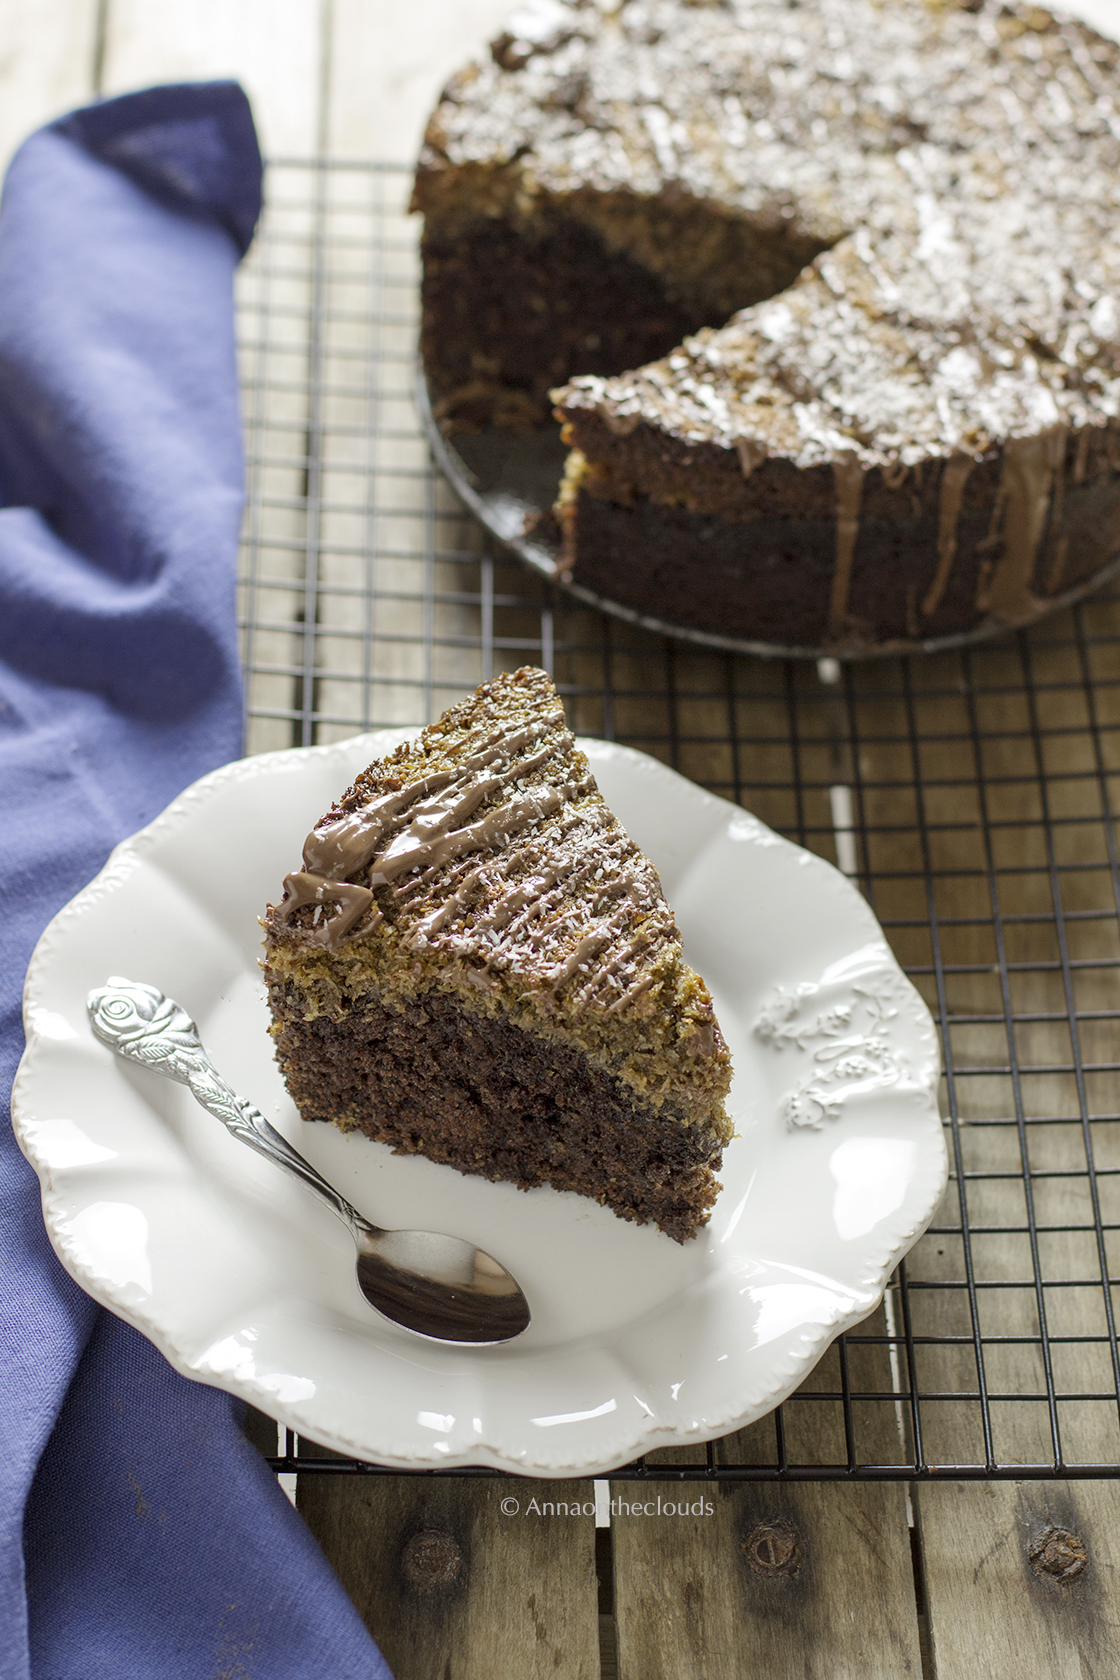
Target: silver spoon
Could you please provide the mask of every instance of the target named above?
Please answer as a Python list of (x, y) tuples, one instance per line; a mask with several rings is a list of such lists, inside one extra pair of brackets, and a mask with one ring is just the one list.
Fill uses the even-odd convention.
[(528, 1304), (516, 1281), (498, 1262), (466, 1240), (430, 1232), (384, 1230), (370, 1223), (271, 1126), (261, 1113), (226, 1084), (205, 1054), (194, 1022), (179, 1005), (151, 986), (112, 976), (106, 985), (89, 993), (87, 1006), (94, 1034), (118, 1054), (188, 1086), (199, 1103), (223, 1123), (233, 1136), (304, 1182), (348, 1225), (358, 1247), (357, 1281), (368, 1303), (387, 1318), (424, 1336), (451, 1342), (498, 1343), (520, 1334), (531, 1320)]

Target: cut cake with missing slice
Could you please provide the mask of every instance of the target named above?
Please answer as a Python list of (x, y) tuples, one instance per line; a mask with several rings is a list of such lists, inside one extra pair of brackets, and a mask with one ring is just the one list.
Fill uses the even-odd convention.
[(610, 812), (566, 724), (561, 702), (546, 672), (525, 668), (485, 684), (410, 742), (370, 765), (308, 835), (301, 869), (286, 877), (284, 901), (267, 909), (264, 962), (278, 1061), (300, 1113), (492, 1180), (575, 1191), (683, 1242), (705, 1222), (720, 1187), (714, 1175), (733, 1130), (725, 1109), (731, 1065), (706, 986), (683, 959), (679, 934), (656, 871)]

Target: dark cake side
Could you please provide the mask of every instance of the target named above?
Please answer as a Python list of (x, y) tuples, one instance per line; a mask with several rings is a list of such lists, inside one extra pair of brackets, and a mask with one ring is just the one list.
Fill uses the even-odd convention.
[[(1120, 430), (1105, 426), (1052, 434), (1019, 447), (1026, 463), (1006, 462), (1006, 450), (978, 459), (962, 454), (905, 467), (871, 468), (854, 476), (856, 512), (842, 569), (836, 561), (845, 498), (854, 479), (832, 465), (800, 469), (784, 458), (766, 458), (745, 472), (742, 449), (673, 437), (648, 424), (612, 431), (600, 409), (572, 407), (564, 411), (566, 438), (573, 446), (558, 514), (563, 534), (563, 566), (568, 579), (635, 611), (711, 635), (814, 649), (831, 644), (876, 650), (962, 634), (996, 616), (1001, 624), (1029, 623), (1055, 598), (1093, 577), (1120, 553)], [(1016, 521), (1025, 534), (1013, 543), (1008, 530)]]
[(285, 900), (268, 911), (265, 968), (280, 1066), (300, 1112), (488, 1178), (578, 1191), (639, 1222), (652, 1220), (679, 1241), (705, 1221), (719, 1187), (714, 1175), (731, 1130), (723, 1105), (731, 1070), (706, 987), (687, 965), (655, 872), (609, 812), (566, 728), (559, 700), (546, 674), (528, 669), (492, 681), (388, 759), (372, 765), (308, 837), (302, 869), (287, 877)]
[[(466, 169), (452, 178), (432, 158), (431, 131), (414, 186), (412, 208), (425, 216), (421, 247), (421, 352), (435, 415), (446, 435), (493, 426), (523, 432), (549, 423), (552, 411), (551, 389), (580, 374), (611, 375), (653, 361), (705, 325), (722, 324), (731, 311), (786, 287), (824, 242), (785, 222), (765, 231), (673, 191), (648, 199), (632, 193), (554, 195), (542, 190), (528, 199), (512, 174)], [(684, 272), (665, 271), (654, 252), (688, 252), (691, 260)]]
[(334, 1122), (391, 1146), (397, 1153), (413, 1153), (493, 1181), (508, 1181), (524, 1189), (545, 1185), (586, 1195), (634, 1223), (653, 1222), (677, 1241), (685, 1241), (705, 1222), (717, 1195), (722, 1144), (708, 1132), (650, 1112), (578, 1051), (540, 1037), (499, 1018), (480, 1015), (448, 996), (427, 995), (392, 1009), (371, 998), (341, 1016), (306, 1019), (298, 987), (281, 985), (272, 992), (272, 1009), (278, 1025), (277, 1054), (289, 1091), (304, 1119)]

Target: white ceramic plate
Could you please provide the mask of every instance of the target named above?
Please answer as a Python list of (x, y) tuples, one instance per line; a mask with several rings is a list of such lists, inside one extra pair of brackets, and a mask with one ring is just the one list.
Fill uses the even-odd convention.
[[(235, 1392), (311, 1439), (343, 1452), (402, 1467), (472, 1463), (541, 1475), (599, 1474), (657, 1446), (712, 1438), (753, 1420), (787, 1396), (834, 1338), (875, 1308), (891, 1270), (923, 1230), (943, 1190), (947, 1164), (936, 1103), (937, 1047), (928, 1011), (899, 970), (865, 901), (835, 869), (645, 756), (607, 743), (583, 742), (605, 798), (660, 871), (692, 961), (710, 985), (736, 1067), (731, 1106), (739, 1135), (724, 1156), (723, 1190), (708, 1228), (683, 1247), (573, 1194), (488, 1183), (330, 1127), (300, 1122), (273, 1064), (260, 972), (258, 916), (298, 857), (304, 834), (360, 769), (409, 734), (395, 730), (322, 748), (245, 759), (202, 780), (113, 855), (103, 872), (47, 928), (29, 970), (25, 1003), (28, 1043), (13, 1101), (18, 1139), (41, 1178), (46, 1225), (63, 1265), (96, 1299), (146, 1333), (180, 1372)], [(118, 1059), (91, 1036), (85, 995), (113, 973), (156, 985), (189, 1009), (217, 1066), (373, 1221), (446, 1231), (483, 1242), (523, 1283), (534, 1317), (526, 1334), (503, 1347), (460, 1348), (427, 1342), (373, 1314), (357, 1289), (350, 1234), (309, 1192), (231, 1138), (181, 1087)]]

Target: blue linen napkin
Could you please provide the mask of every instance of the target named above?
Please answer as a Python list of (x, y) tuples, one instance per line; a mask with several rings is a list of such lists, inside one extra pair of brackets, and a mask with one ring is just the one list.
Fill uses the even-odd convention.
[[(97, 872), (114, 844), (153, 818), (186, 784), (240, 752), (241, 692), (234, 619), (234, 564), (243, 487), (230, 283), (260, 211), (261, 161), (247, 100), (235, 83), (158, 88), (80, 110), (33, 135), (13, 160), (0, 204), (0, 849), (0, 1097), (6, 1109), (20, 1049), (20, 981), (36, 939), (52, 915)], [(0, 1129), (0, 1668), (3, 1680), (306, 1680), (387, 1680), (388, 1670), (332, 1572), (265, 1465), (239, 1433), (240, 1402), (178, 1376), (141, 1336), (94, 1305), (64, 1274), (45, 1239), (37, 1183), (5, 1122)]]

